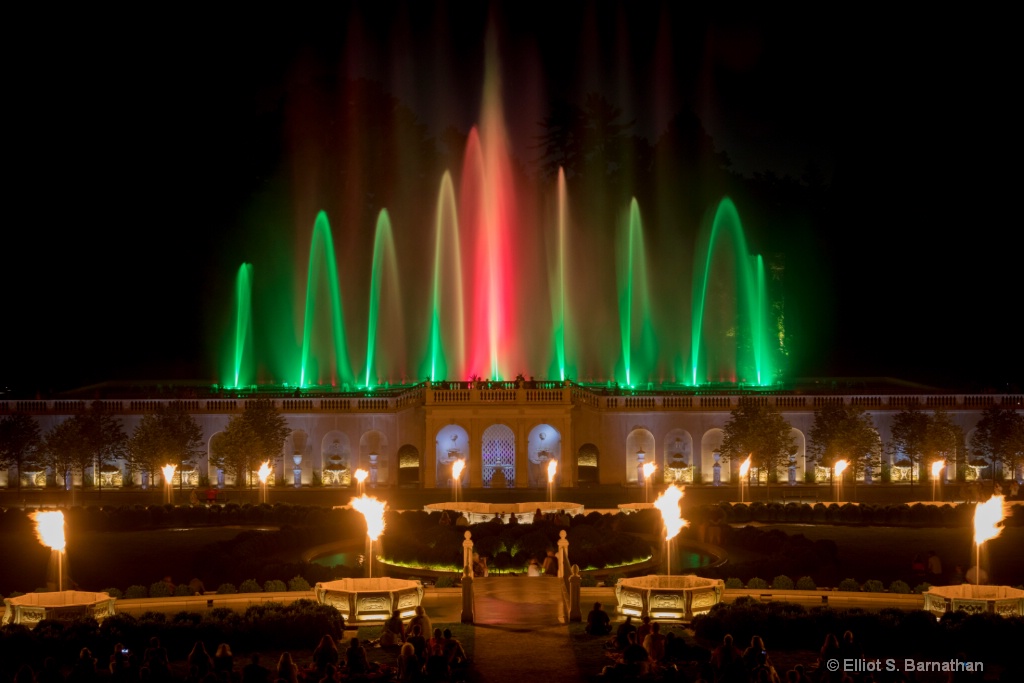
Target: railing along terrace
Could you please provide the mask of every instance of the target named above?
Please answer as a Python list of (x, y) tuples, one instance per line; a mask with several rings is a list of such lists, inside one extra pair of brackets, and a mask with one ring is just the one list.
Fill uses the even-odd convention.
[[(318, 392), (294, 392), (270, 399), (277, 409), (287, 413), (349, 412), (388, 412), (421, 405), (481, 404), (569, 404), (601, 410), (632, 411), (730, 411), (745, 402), (774, 407), (784, 411), (816, 410), (829, 405), (851, 405), (867, 410), (896, 412), (911, 408), (979, 411), (995, 404), (1017, 410), (1024, 408), (1024, 394), (883, 393), (863, 394), (810, 393), (766, 393), (680, 390), (640, 391), (548, 381), (490, 382), (477, 381), (424, 383), (409, 387), (345, 394)], [(109, 398), (94, 400), (66, 399), (0, 399), (0, 415), (18, 412), (42, 415), (69, 415), (81, 413), (94, 406), (109, 414), (142, 414), (154, 412), (161, 406), (178, 403), (194, 414), (221, 414), (242, 412), (250, 400), (268, 399), (267, 394), (251, 394), (181, 399), (174, 396), (124, 399)]]

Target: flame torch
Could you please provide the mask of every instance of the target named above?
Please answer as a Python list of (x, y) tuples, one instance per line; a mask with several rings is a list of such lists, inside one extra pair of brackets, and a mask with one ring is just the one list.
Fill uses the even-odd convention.
[(991, 496), (988, 501), (976, 505), (974, 520), (974, 542), (976, 546), (976, 554), (975, 579), (976, 585), (980, 584), (981, 573), (980, 560), (980, 548), (983, 543), (999, 536), (1002, 531), (1002, 524), (1005, 513), (1005, 498), (1001, 495)]
[(257, 472), (258, 479), (260, 483), (261, 491), (261, 502), (266, 503), (267, 501), (267, 483), (271, 470), (269, 465), (269, 461), (264, 461)]
[(33, 512), (31, 516), (35, 523), (37, 537), (41, 544), (48, 547), (57, 554), (58, 591), (62, 591), (62, 559), (66, 545), (64, 529), (64, 516), (62, 511)]
[(680, 502), (684, 494), (682, 488), (672, 485), (667, 488), (654, 502), (654, 507), (660, 511), (665, 528), (666, 545), (667, 573), (671, 575), (670, 563), (671, 559), (671, 540), (689, 523), (681, 517)]
[(465, 465), (464, 459), (458, 458), (452, 463), (452, 482), (454, 501), (458, 503), (459, 493), (459, 489), (461, 485), (461, 478)]
[(364, 494), (364, 485), (365, 481), (368, 476), (368, 471), (360, 468), (355, 471), (354, 476), (357, 482), (357, 489), (361, 496)]
[(557, 462), (554, 458), (548, 461), (547, 470), (548, 492), (548, 498), (549, 502), (553, 502), (553, 491), (554, 479), (557, 468)]
[(645, 485), (645, 503), (649, 503), (649, 489), (650, 479), (656, 469), (656, 464), (649, 462), (643, 463), (642, 469)]
[(369, 550), (367, 557), (368, 577), (372, 579), (373, 542), (378, 540), (385, 527), (384, 514), (387, 505), (386, 501), (381, 501), (373, 497), (369, 497), (364, 494), (358, 498), (353, 498), (350, 505), (362, 514), (366, 523)]
[(740, 492), (740, 503), (744, 502), (743, 486), (748, 483), (747, 479), (751, 464), (752, 453), (741, 463), (739, 470), (740, 482), (739, 480)]
[(934, 461), (931, 466), (931, 474), (933, 486), (933, 503), (937, 498), (937, 491), (939, 484), (939, 479), (942, 469), (946, 466), (946, 462), (943, 459), (938, 461)]
[(163, 475), (167, 500), (166, 502), (169, 504), (173, 503), (173, 490), (172, 486), (173, 480), (177, 467), (176, 465), (168, 464), (161, 468)]
[(848, 467), (848, 463), (845, 459), (841, 459), (834, 464), (834, 473), (837, 487), (836, 498), (836, 503), (840, 502), (842, 486), (842, 477), (843, 473)]

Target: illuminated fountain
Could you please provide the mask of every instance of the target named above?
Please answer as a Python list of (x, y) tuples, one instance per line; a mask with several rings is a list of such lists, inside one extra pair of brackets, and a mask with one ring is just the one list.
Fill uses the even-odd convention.
[[(271, 264), (241, 265), (235, 289), (235, 330), (221, 379), (225, 387), (247, 387), (257, 380), (306, 390), (353, 391), (420, 382), (509, 381), (518, 374), (551, 380), (647, 389), (655, 384), (672, 389), (722, 383), (750, 387), (774, 385), (779, 379), (778, 361), (785, 353), (780, 301), (770, 301), (764, 259), (750, 251), (738, 209), (727, 197), (711, 207), (705, 224), (667, 225), (664, 211), (623, 194), (620, 206), (608, 205), (599, 226), (588, 225), (592, 193), (574, 194), (563, 170), (544, 186), (527, 187), (515, 172), (504, 114), (496, 52), (486, 57), (480, 123), (469, 131), (461, 160), (437, 178), (436, 197), (411, 196), (391, 206), (357, 207), (333, 195), (311, 197), (299, 253), (306, 272), (296, 273), (292, 261), (281, 267), (275, 250)], [(676, 248), (659, 249), (658, 236), (668, 231), (686, 236)], [(692, 266), (678, 264), (680, 254), (693, 254)], [(353, 267), (338, 267), (341, 251)]]
[(33, 593), (3, 600), (6, 607), (1, 624), (18, 624), (33, 627), (44, 619), (71, 621), (85, 617), (92, 617), (99, 621), (115, 613), (115, 599), (103, 592), (63, 591), (63, 579), (66, 569), (64, 560), (66, 544), (63, 513), (59, 511), (34, 512), (31, 516), (35, 522), (37, 537), (41, 543), (51, 549), (50, 565), (55, 569), (57, 592)]
[(620, 579), (616, 584), (615, 591), (619, 612), (625, 615), (658, 619), (691, 620), (694, 615), (707, 612), (723, 598), (724, 582), (720, 579), (709, 579), (691, 575), (671, 576), (671, 542), (688, 523), (681, 515), (680, 504), (684, 491), (678, 486), (671, 486), (654, 501), (654, 507), (660, 511), (665, 528), (666, 556), (666, 575), (650, 575), (642, 577)]
[(925, 601), (924, 608), (939, 618), (948, 611), (964, 611), (971, 614), (990, 613), (1006, 617), (1024, 617), (1024, 590), (1004, 586), (986, 585), (982, 584), (981, 546), (1000, 535), (1006, 510), (1006, 504), (1003, 496), (994, 496), (986, 502), (977, 504), (974, 517), (974, 539), (976, 563), (974, 568), (975, 582), (958, 585), (931, 587), (924, 595)]
[(464, 501), (456, 503), (432, 503), (424, 506), (424, 512), (453, 512), (462, 514), (470, 524), (476, 524), (491, 521), (495, 515), (500, 515), (507, 520), (511, 515), (515, 515), (521, 523), (529, 524), (533, 522), (537, 509), (546, 515), (561, 511), (572, 517), (583, 514), (585, 510), (582, 504), (570, 502), (559, 502), (486, 503)]
[(367, 578), (349, 578), (317, 583), (314, 588), (314, 593), (319, 603), (332, 606), (339, 610), (347, 621), (383, 621), (389, 618), (394, 610), (398, 610), (403, 618), (411, 616), (423, 598), (423, 586), (419, 580), (407, 580), (385, 577), (372, 578), (373, 548), (385, 528), (384, 514), (387, 506), (387, 502), (363, 495), (350, 501), (351, 506), (363, 515), (367, 528)]

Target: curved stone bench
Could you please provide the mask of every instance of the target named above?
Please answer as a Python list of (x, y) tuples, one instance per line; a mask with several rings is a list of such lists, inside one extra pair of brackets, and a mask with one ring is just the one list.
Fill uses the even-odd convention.
[(313, 589), (318, 603), (332, 606), (342, 613), (346, 621), (383, 621), (390, 617), (394, 610), (398, 610), (403, 617), (410, 616), (414, 613), (415, 607), (421, 604), (424, 591), (421, 581), (383, 577), (379, 578), (349, 578), (326, 582), (317, 583)]
[(675, 576), (650, 575), (642, 577), (620, 579), (614, 588), (620, 614), (642, 617), (646, 616), (657, 619), (690, 620), (696, 614), (705, 613), (722, 600), (724, 581), (688, 575)]
[(114, 616), (116, 599), (104, 592), (70, 591), (32, 593), (17, 597), (4, 599), (6, 609), (0, 624), (21, 624), (32, 628), (44, 619), (70, 621), (84, 617), (93, 617), (100, 623), (108, 616)]
[(934, 586), (924, 593), (924, 609), (939, 618), (948, 611), (963, 611), (971, 614), (990, 613), (1006, 617), (1017, 616), (1024, 616), (1024, 591), (1006, 586), (962, 584), (963, 585)]
[(533, 522), (534, 514), (538, 508), (545, 513), (553, 513), (561, 510), (571, 516), (584, 514), (584, 507), (581, 503), (555, 502), (491, 503), (467, 502), (452, 502), (428, 504), (424, 506), (424, 511), (429, 512), (449, 511), (462, 513), (471, 524), (482, 523), (492, 520), (495, 514), (501, 513), (506, 524), (510, 515), (515, 514), (518, 518), (520, 523), (529, 524)]

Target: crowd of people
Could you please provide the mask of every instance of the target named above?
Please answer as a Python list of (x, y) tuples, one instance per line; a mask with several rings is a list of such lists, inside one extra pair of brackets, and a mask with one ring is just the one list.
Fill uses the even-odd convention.
[(611, 662), (601, 670), (601, 677), (617, 680), (684, 680), (693, 683), (817, 683), (869, 683), (872, 679), (861, 672), (852, 675), (827, 665), (831, 661), (863, 661), (865, 653), (851, 631), (846, 631), (840, 639), (832, 633), (827, 636), (815, 663), (808, 667), (798, 663), (781, 675), (770, 657), (764, 639), (758, 635), (753, 636), (748, 646), (744, 648), (736, 644), (732, 635), (725, 635), (721, 643), (712, 649), (690, 644), (680, 635), (674, 632), (663, 633), (661, 624), (644, 615), (637, 626), (629, 615), (615, 629), (600, 603), (596, 603), (587, 618), (586, 633), (596, 636), (610, 635), (605, 647)]
[[(339, 646), (330, 635), (323, 635), (307, 663), (296, 661), (289, 652), (282, 652), (275, 665), (264, 666), (259, 653), (252, 653), (244, 665), (238, 667), (229, 643), (221, 643), (211, 655), (203, 641), (197, 641), (183, 664), (174, 663), (158, 638), (152, 638), (143, 653), (135, 653), (119, 642), (104, 663), (87, 648), (82, 648), (71, 667), (48, 656), (37, 670), (26, 664), (19, 669), (13, 679), (13, 683), (338, 683), (381, 680), (423, 683), (462, 680), (470, 664), (465, 649), (449, 629), (432, 628), (430, 619), (422, 607), (417, 607), (415, 616), (405, 625), (396, 611), (385, 624), (379, 638), (365, 642), (356, 637)], [(367, 646), (394, 650), (394, 663), (371, 661), (367, 654)]]

